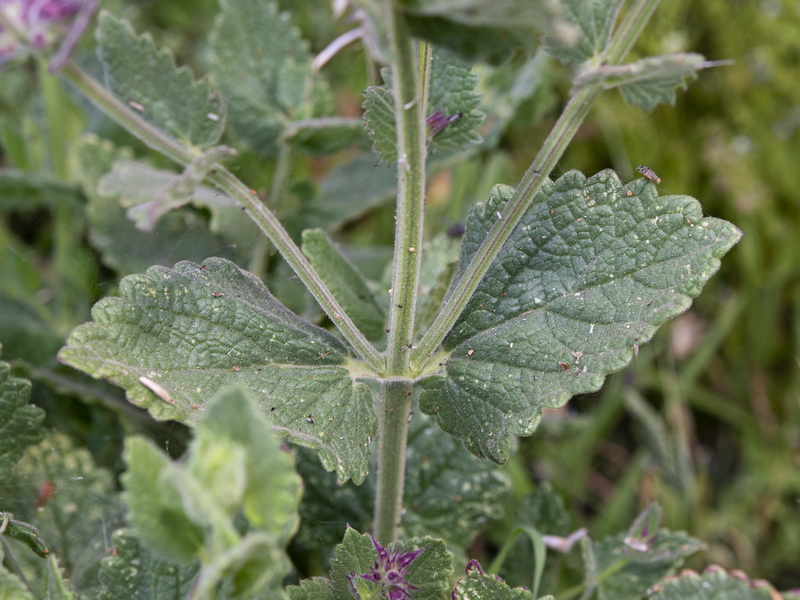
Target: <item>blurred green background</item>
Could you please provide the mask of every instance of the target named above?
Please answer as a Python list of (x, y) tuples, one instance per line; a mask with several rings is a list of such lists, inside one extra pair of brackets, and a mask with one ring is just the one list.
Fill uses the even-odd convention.
[[(734, 222), (745, 234), (689, 311), (660, 331), (629, 368), (613, 376), (600, 394), (574, 399), (565, 410), (548, 414), (538, 434), (522, 441), (510, 468), (518, 499), (544, 479), (552, 482), (574, 513), (597, 537), (624, 529), (650, 499), (663, 503), (667, 527), (685, 529), (709, 544), (690, 566), (700, 569), (712, 562), (767, 579), (780, 588), (800, 587), (800, 202), (800, 4), (788, 1), (673, 0), (662, 4), (634, 52), (636, 56), (685, 51), (700, 52), (710, 60), (733, 59), (734, 65), (704, 70), (673, 107), (661, 106), (651, 114), (626, 105), (616, 91), (604, 94), (553, 175), (575, 168), (587, 174), (613, 167), (624, 181), (637, 176), (635, 166), (643, 162), (661, 175), (661, 194), (687, 194), (700, 199), (706, 213)], [(126, 432), (143, 430), (180, 448), (181, 428), (152, 422), (126, 405), (117, 389), (84, 379), (57, 364), (55, 354), (71, 328), (88, 319), (92, 303), (114, 291), (120, 277), (135, 268), (108, 259), (93, 241), (83, 189), (88, 174), (78, 172), (74, 151), (79, 134), (87, 129), (144, 155), (143, 149), (66, 90), (29, 67), (0, 73), (0, 167), (9, 169), (0, 188), (0, 332), (4, 360), (34, 382), (34, 401), (48, 410), (48, 424), (90, 449), (98, 462), (117, 470), (121, 437)], [(494, 183), (515, 184), (547, 134), (569, 89), (569, 71), (542, 55), (493, 69), (477, 65), (486, 95), (486, 145), (461, 162), (441, 160), (430, 178), (427, 225), (430, 238), (460, 222), (473, 202), (483, 200)], [(107, 6), (176, 51), (178, 61), (205, 71), (204, 39), (216, 10), (214, 1), (175, 1), (167, 3), (111, 2)], [(319, 315), (262, 243), (235, 252), (208, 234), (195, 239), (187, 230), (208, 216), (197, 212), (182, 216), (182, 228), (163, 255), (164, 265), (208, 249), (243, 253), (252, 269), (275, 283), (283, 301), (311, 319)], [(393, 213), (390, 205), (375, 203), (332, 231), (371, 277), (380, 278), (390, 251)], [(323, 71), (334, 88), (338, 113), (358, 117), (362, 89), (376, 78), (354, 46), (335, 58)], [(291, 224), (303, 203), (344, 158), (295, 155), (291, 173), (291, 196), (274, 207)], [(285, 2), (316, 52), (350, 25), (333, 21), (321, 2)], [(257, 148), (240, 158), (240, 174), (254, 189), (268, 188), (275, 168), (271, 148)], [(524, 65), (532, 72), (526, 94), (514, 100), (507, 90)], [(484, 543), (499, 543), (510, 522)], [(370, 166), (374, 177), (386, 177), (386, 166)], [(87, 68), (91, 68), (90, 42), (85, 42)]]

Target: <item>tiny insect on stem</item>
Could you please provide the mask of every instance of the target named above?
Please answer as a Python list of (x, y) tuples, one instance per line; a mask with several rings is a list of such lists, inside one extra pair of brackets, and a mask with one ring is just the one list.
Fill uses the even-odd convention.
[(656, 184), (660, 184), (662, 180), (653, 170), (648, 167), (644, 165), (638, 165), (636, 169), (639, 173), (649, 180)]

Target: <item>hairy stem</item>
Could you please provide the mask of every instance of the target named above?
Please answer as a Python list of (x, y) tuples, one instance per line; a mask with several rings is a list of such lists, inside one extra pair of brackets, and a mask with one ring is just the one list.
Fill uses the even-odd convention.
[[(215, 168), (209, 180), (227, 194), (236, 200), (276, 247), (358, 355), (378, 374), (383, 373), (384, 361), (382, 356), (358, 329), (273, 213), (237, 178), (222, 166)], [(195, 150), (184, 146), (149, 123), (106, 90), (75, 64), (69, 60), (61, 71), (75, 86), (109, 116), (150, 147), (179, 164), (186, 166), (195, 158)]]
[(408, 426), (412, 397), (412, 388), (408, 383), (396, 382), (383, 382), (381, 386), (378, 447), (378, 483), (376, 495), (373, 535), (382, 544), (389, 544), (395, 540), (399, 528), (403, 503), (403, 494)]
[[(499, 218), (476, 253), (458, 284), (411, 356), (412, 366), (421, 367), (437, 349), (453, 326), (482, 279), (512, 232), (532, 203), (536, 193), (557, 163), (602, 91), (600, 84), (574, 92), (536, 158), (525, 173)], [(617, 29), (603, 54), (603, 60), (594, 61), (598, 64), (613, 65), (620, 62), (641, 33), (660, 0), (636, 0)]]
[(421, 54), (423, 60), (419, 61), (416, 46), (408, 31), (404, 18), (395, 12), (391, 2), (386, 2), (385, 15), (392, 51), (392, 82), (397, 134), (397, 167), (398, 183), (395, 238), (389, 331), (387, 345), (387, 375), (406, 374), (413, 334), (416, 301), (419, 278), (423, 223), (425, 180), (426, 141), (425, 134), (425, 111), (426, 99), (422, 92), (421, 78), (418, 69), (419, 62), (425, 75), (430, 54), (425, 43)]
[[(391, 0), (384, 1), (384, 18), (389, 35), (392, 55), (392, 83), (397, 135), (397, 165), (398, 183), (393, 271), (387, 352), (387, 374), (397, 376), (407, 375), (413, 334), (420, 266), (424, 210), (426, 143), (425, 130), (426, 93), (430, 59), (430, 47), (424, 42), (419, 48), (410, 35), (404, 17), (396, 11)], [(411, 386), (395, 382), (383, 382), (381, 389), (378, 440), (378, 481), (373, 533), (382, 545), (393, 542), (397, 535), (403, 501), (406, 441), (411, 404)]]

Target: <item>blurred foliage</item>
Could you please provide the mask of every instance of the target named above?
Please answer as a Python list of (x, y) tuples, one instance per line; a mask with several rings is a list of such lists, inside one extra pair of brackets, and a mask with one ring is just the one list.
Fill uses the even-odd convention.
[[(701, 200), (705, 213), (730, 220), (745, 234), (688, 313), (675, 320), (646, 347), (632, 366), (610, 379), (605, 389), (595, 396), (575, 399), (568, 410), (551, 416), (537, 436), (523, 441), (519, 465), (535, 478), (551, 480), (586, 518), (594, 535), (617, 531), (627, 523), (631, 510), (654, 498), (665, 505), (666, 527), (684, 528), (710, 546), (692, 562), (698, 568), (713, 562), (770, 580), (779, 589), (799, 586), (800, 530), (793, 526), (800, 517), (800, 208), (797, 192), (800, 181), (800, 83), (798, 79), (800, 8), (796, 3), (774, 1), (733, 3), (723, 0), (697, 3), (684, 0), (661, 4), (635, 53), (642, 54), (684, 51), (702, 52), (708, 60), (733, 59), (734, 65), (706, 70), (677, 100), (676, 107), (660, 107), (650, 114), (626, 106), (619, 94), (605, 93), (561, 162), (562, 169), (577, 168), (589, 174), (610, 166), (623, 176), (635, 177), (634, 167), (643, 162), (662, 176), (661, 193), (689, 193)], [(653, 437), (630, 404), (632, 389), (659, 412), (670, 455), (654, 449)], [(546, 123), (512, 131), (505, 140), (523, 165), (536, 151), (525, 142), (547, 130)]]
[[(565, 410), (549, 413), (536, 436), (524, 440), (508, 469), (514, 485), (506, 514), (471, 550), (482, 560), (505, 542), (537, 481), (549, 481), (566, 500), (573, 525), (587, 525), (595, 539), (624, 530), (646, 502), (657, 499), (664, 507), (665, 528), (685, 530), (709, 545), (688, 563), (699, 571), (712, 562), (769, 580), (779, 589), (799, 586), (800, 508), (800, 214), (798, 157), (800, 153), (800, 4), (777, 0), (750, 2), (676, 0), (662, 3), (632, 58), (663, 52), (698, 51), (711, 60), (733, 59), (734, 65), (704, 70), (673, 107), (661, 107), (649, 114), (625, 104), (617, 91), (603, 94), (553, 176), (574, 168), (590, 174), (611, 166), (625, 179), (636, 178), (635, 165), (645, 163), (662, 177), (661, 192), (697, 196), (707, 214), (728, 219), (745, 233), (688, 313), (673, 322), (598, 394), (576, 399)], [(87, 319), (93, 302), (114, 291), (124, 266), (103, 264), (86, 211), (90, 201), (80, 189), (88, 175), (77, 163), (80, 132), (91, 131), (164, 169), (168, 166), (70, 92), (29, 69), (0, 73), (0, 168), (32, 174), (24, 186), (6, 178), (0, 190), (0, 336), (4, 359), (33, 383), (34, 401), (48, 412), (47, 426), (67, 433), (77, 445), (88, 448), (98, 464), (119, 471), (120, 436), (142, 430), (176, 453), (185, 441), (183, 430), (154, 424), (124, 401), (117, 389), (89, 380), (55, 362), (55, 352), (71, 329)], [(514, 184), (535, 155), (568, 92), (570, 74), (546, 56), (516, 57), (500, 67), (477, 66), (487, 119), (481, 132), (485, 144), (459, 165), (434, 154), (427, 200), (428, 237), (457, 229), (472, 202), (485, 200), (494, 183)], [(321, 158), (293, 153), (288, 169), (264, 158), (272, 149), (244, 153), (235, 163), (236, 174), (259, 193), (269, 190), (277, 171), (287, 180), (286, 196), (273, 206), (281, 218), (293, 224), (307, 221), (312, 206), (323, 215), (327, 175), (347, 165), (353, 153)], [(213, 1), (164, 3), (106, 3), (175, 52), (179, 62), (206, 72), (205, 42), (217, 7)], [(392, 242), (393, 210), (384, 201), (391, 181), (365, 196), (362, 214), (351, 212), (328, 231), (352, 261), (374, 281), (382, 279)], [(322, 70), (332, 88), (337, 115), (359, 117), (362, 89), (379, 80), (356, 44), (345, 49)], [(262, 275), (281, 301), (309, 319), (320, 313), (265, 242), (242, 251), (250, 262), (241, 266)], [(353, 24), (333, 21), (317, 2), (286, 3), (314, 54)], [(506, 574), (510, 585), (525, 585), (525, 569), (509, 563)], [(180, 218), (187, 223), (209, 218), (204, 211), (189, 208)], [(78, 59), (94, 68), (86, 39)], [(44, 105), (35, 98), (38, 84), (50, 98)], [(377, 177), (386, 177), (386, 167), (367, 165)]]

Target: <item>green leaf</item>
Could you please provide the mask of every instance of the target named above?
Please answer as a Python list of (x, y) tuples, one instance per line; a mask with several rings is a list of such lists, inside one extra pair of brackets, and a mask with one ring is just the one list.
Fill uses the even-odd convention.
[[(428, 143), (430, 151), (456, 151), (480, 142), (481, 138), (477, 131), (484, 118), (484, 114), (477, 110), (481, 97), (475, 90), (478, 78), (464, 62), (444, 50), (435, 50), (431, 59), (430, 84), (427, 103), (429, 116), (439, 113), (445, 118), (461, 115), (442, 130), (429, 135)], [(395, 114), (392, 91), (386, 85), (369, 87), (364, 93), (364, 119), (373, 143), (373, 149), (386, 163), (393, 163), (397, 159)]]
[[(420, 407), (428, 414), (435, 414), (442, 428), (464, 442), (473, 453), (502, 463), (509, 459), (511, 435), (531, 435), (539, 423), (543, 407), (561, 407), (572, 395), (600, 389), (606, 374), (621, 369), (632, 359), (634, 347), (648, 341), (666, 320), (686, 310), (707, 279), (719, 268), (719, 260), (738, 240), (742, 233), (728, 222), (702, 216), (699, 202), (687, 196), (658, 196), (655, 185), (642, 178), (623, 186), (613, 171), (606, 170), (588, 179), (578, 172), (569, 172), (554, 183), (547, 181), (480, 284), (445, 341), (444, 372), (421, 381)], [(476, 205), (469, 217), (456, 284), (510, 196), (513, 189), (497, 185), (487, 205)]]
[[(202, 416), (190, 452), (189, 468), (195, 475), (204, 471), (205, 476), (198, 479), (211, 491), (216, 493), (218, 503), (229, 502), (226, 496), (231, 496), (232, 486), (212, 486), (219, 474), (230, 470), (230, 453), (224, 453), (211, 457), (209, 451), (215, 444), (219, 448), (229, 450), (236, 447), (241, 448), (244, 459), (244, 485), (241, 497), (242, 510), (251, 525), (267, 532), (281, 545), (286, 545), (299, 526), (297, 512), (301, 494), (301, 481), (288, 454), (281, 450), (279, 441), (272, 433), (266, 419), (254, 411), (254, 403), (248, 400), (240, 389), (229, 389), (223, 391)], [(213, 457), (217, 459), (213, 461), (213, 467), (208, 469)], [(209, 473), (217, 476), (209, 478)]]
[(69, 581), (65, 579), (61, 568), (59, 568), (55, 555), (50, 555), (47, 560), (48, 574), (48, 600), (76, 600), (76, 596), (69, 588)]
[(411, 423), (408, 440), (407, 467), (405, 490), (408, 509), (403, 513), (402, 524), (405, 535), (412, 536), (427, 534), (443, 538), (451, 549), (457, 547), (465, 550), (489, 520), (500, 518), (502, 502), (510, 490), (510, 481), (504, 472), (488, 462), (476, 463), (474, 458), (462, 445), (439, 429), (425, 415), (416, 415)]
[(34, 600), (34, 597), (21, 579), (14, 574), (8, 571), (4, 566), (4, 552), (3, 545), (0, 543), (0, 600)]
[(433, 322), (438, 314), (457, 268), (457, 260), (444, 265), (433, 285), (426, 289), (426, 293), (420, 293), (419, 305), (420, 307), (417, 318), (415, 321), (415, 331), (418, 333), (426, 331)]
[(354, 381), (348, 368), (355, 363), (347, 356), (346, 348), (331, 334), (303, 320), (284, 308), (257, 278), (225, 260), (213, 258), (200, 265), (187, 262), (178, 263), (173, 270), (155, 266), (143, 274), (125, 277), (120, 284), (120, 297), (101, 300), (92, 311), (94, 321), (74, 329), (59, 359), (96, 377), (106, 378), (126, 389), (130, 402), (148, 409), (155, 418), (194, 423), (208, 400), (224, 387), (233, 383), (247, 387), (259, 399), (259, 411), (270, 416), (275, 430), (299, 444), (319, 449), (323, 465), (343, 479), (352, 478), (359, 484), (367, 474), (368, 444), (376, 429), (371, 394), (366, 385)]
[(648, 600), (769, 600), (781, 597), (768, 582), (761, 580), (752, 581), (743, 576), (740, 572), (735, 576), (716, 566), (709, 566), (702, 575), (689, 571), (682, 571), (680, 575), (668, 578), (653, 586), (649, 591)]
[[(299, 585), (289, 586), (286, 591), (287, 591), (291, 600), (336, 600), (329, 580), (322, 578), (316, 577), (311, 579), (300, 580)], [(352, 600), (352, 596), (348, 599)]]
[(363, 117), (370, 136), (373, 142), (373, 149), (384, 162), (391, 163), (395, 162), (397, 158), (395, 117), (394, 112), (394, 103), (392, 91), (383, 86), (370, 86), (363, 93), (364, 100), (363, 104), (364, 112)]
[(370, 341), (382, 340), (385, 336), (386, 315), (376, 301), (362, 274), (334, 245), (321, 229), (303, 231), (302, 250), (347, 313), (353, 315), (353, 321)]
[[(167, 186), (160, 189), (153, 199), (131, 206), (127, 212), (128, 218), (135, 222), (138, 228), (143, 231), (152, 232), (158, 220), (169, 211), (189, 203), (193, 200), (201, 183), (208, 173), (223, 160), (236, 155), (236, 150), (223, 146), (216, 146), (198, 155), (186, 168), (182, 174), (173, 177)], [(234, 208), (236, 203), (218, 193), (207, 195), (207, 202), (215, 208), (226, 205)], [(106, 181), (113, 172), (101, 182), (101, 189)], [(126, 188), (121, 194), (131, 188)], [(204, 191), (211, 191), (207, 187)]]
[(128, 518), (135, 528), (138, 536), (163, 557), (184, 564), (191, 562), (200, 554), (205, 542), (205, 531), (203, 526), (195, 522), (187, 512), (183, 502), (186, 491), (182, 486), (187, 480), (180, 476), (180, 471), (160, 449), (146, 439), (137, 437), (126, 440), (124, 458), (127, 470), (122, 479), (125, 489), (124, 497), (129, 509)]
[(704, 548), (705, 544), (683, 532), (674, 532), (664, 529), (652, 528), (637, 532), (632, 532), (648, 514), (647, 509), (639, 518), (630, 532), (607, 538), (593, 545), (597, 563), (597, 576), (598, 597), (602, 600), (632, 600), (643, 597), (648, 588), (678, 569), (685, 558)]
[(477, 561), (471, 560), (466, 569), (466, 575), (457, 581), (452, 592), (452, 597), (461, 600), (535, 600), (531, 590), (519, 587), (513, 589), (500, 578), (494, 575), (486, 574)]
[(44, 438), (44, 432), (42, 426), (45, 416), (44, 411), (37, 407), (29, 404), (31, 389), (31, 383), (27, 380), (11, 376), (11, 366), (7, 363), (0, 360), (0, 480), (7, 480), (13, 467), (24, 453), (27, 447), (38, 443)]
[(182, 566), (165, 560), (159, 557), (145, 547), (131, 529), (122, 529), (114, 532), (112, 539), (114, 553), (103, 559), (98, 579), (102, 585), (97, 600), (117, 600), (121, 598), (132, 600), (170, 600), (187, 597), (199, 567), (197, 562)]
[(707, 62), (702, 55), (691, 53), (679, 53), (645, 58), (631, 64), (615, 66), (600, 66), (575, 79), (576, 88), (599, 84), (605, 89), (619, 88), (624, 98), (629, 104), (640, 107), (650, 112), (660, 104), (674, 105), (676, 98), (675, 89), (686, 89), (689, 83), (697, 78), (697, 71), (703, 68)]
[(128, 470), (123, 477), (131, 520), (141, 538), (152, 550), (174, 561), (188, 563), (200, 557), (202, 565), (196, 584), (196, 597), (206, 597), (224, 580), (232, 598), (249, 597), (266, 589), (275, 590), (291, 568), (284, 547), (297, 528), (300, 482), (290, 458), (281, 448), (264, 418), (257, 415), (251, 402), (240, 389), (229, 389), (215, 396), (199, 424), (185, 461), (174, 463), (148, 441), (138, 438), (127, 440), (125, 456)]
[(431, 139), (431, 151), (456, 151), (481, 142), (481, 136), (476, 132), (484, 119), (484, 114), (476, 109), (481, 101), (481, 95), (475, 91), (478, 81), (478, 75), (472, 72), (467, 64), (448, 52), (440, 50), (434, 50), (431, 60), (431, 77), (428, 98), (428, 107), (429, 115), (439, 110), (446, 116), (461, 114), (460, 118), (450, 124), (443, 130), (434, 134)]
[(591, 58), (601, 56), (608, 43), (622, 3), (621, 0), (559, 0), (557, 7), (560, 9), (555, 21), (549, 28), (557, 33), (546, 36), (544, 41), (546, 49), (566, 65), (577, 65)]
[[(209, 228), (212, 233), (221, 235), (244, 246), (249, 246), (259, 233), (257, 228), (233, 199), (210, 187), (199, 184), (208, 169), (212, 168), (221, 155), (230, 156), (229, 148), (215, 147), (197, 158), (182, 174), (154, 168), (146, 164), (125, 159), (115, 161), (111, 170), (100, 179), (97, 186), (97, 193), (108, 199), (113, 199), (127, 208), (127, 217), (135, 223), (140, 231), (152, 232), (157, 221), (174, 209), (189, 203), (209, 211), (211, 215)], [(169, 226), (170, 222), (166, 221), (162, 225)]]
[(445, 234), (440, 234), (428, 241), (424, 242), (423, 249), (425, 259), (422, 264), (420, 273), (419, 292), (417, 303), (420, 308), (415, 321), (415, 328), (417, 332), (425, 331), (437, 316), (456, 270), (458, 262), (458, 255), (460, 244), (459, 240)]
[(348, 162), (331, 170), (321, 184), (318, 198), (312, 203), (304, 204), (298, 208), (293, 228), (299, 231), (314, 228), (324, 228), (330, 232), (345, 223), (361, 216), (396, 197), (396, 170), (376, 165), (373, 153), (360, 153)]
[(211, 38), (212, 50), (212, 71), (228, 104), (230, 121), (237, 134), (260, 152), (271, 152), (285, 127), (292, 121), (303, 120), (324, 115), (329, 95), (328, 88), (312, 67), (308, 46), (285, 14), (279, 14), (276, 3), (257, 0), (222, 0), (220, 13), (215, 22)]
[(115, 148), (109, 143), (87, 135), (77, 145), (82, 180), (89, 199), (87, 211), (91, 227), (90, 242), (102, 254), (103, 262), (121, 274), (129, 274), (143, 270), (154, 264), (171, 265), (179, 260), (186, 259), (198, 261), (215, 254), (228, 258), (242, 260), (248, 257), (254, 236), (260, 235), (251, 220), (247, 218), (233, 200), (206, 186), (197, 187), (192, 195), (194, 205), (209, 210), (211, 217), (210, 225), (197, 211), (177, 210), (163, 216), (156, 231), (151, 233), (139, 231), (127, 218), (122, 205), (130, 208), (134, 205), (152, 201), (180, 177), (174, 172), (156, 169), (148, 165), (131, 160), (129, 151)]
[(203, 566), (196, 583), (195, 592), (198, 598), (212, 597), (216, 589), (222, 588), (225, 592), (221, 597), (234, 599), (265, 598), (280, 600), (285, 599), (280, 582), (291, 572), (291, 564), (284, 550), (266, 532), (250, 532), (240, 542), (217, 554)]
[(340, 545), (336, 548), (334, 557), (331, 561), (331, 568), (330, 572), (333, 595), (336, 599), (352, 598), (351, 589), (355, 589), (357, 598), (370, 598), (368, 583), (357, 575), (368, 573), (377, 560), (377, 553), (369, 534), (360, 534), (352, 528), (348, 528)]
[(207, 81), (196, 81), (187, 67), (176, 68), (172, 54), (168, 49), (158, 50), (149, 35), (136, 36), (129, 23), (117, 19), (107, 12), (101, 12), (97, 31), (98, 55), (105, 69), (106, 83), (118, 98), (139, 112), (147, 121), (182, 143), (202, 147), (211, 146), (219, 140), (224, 129), (225, 107)]

